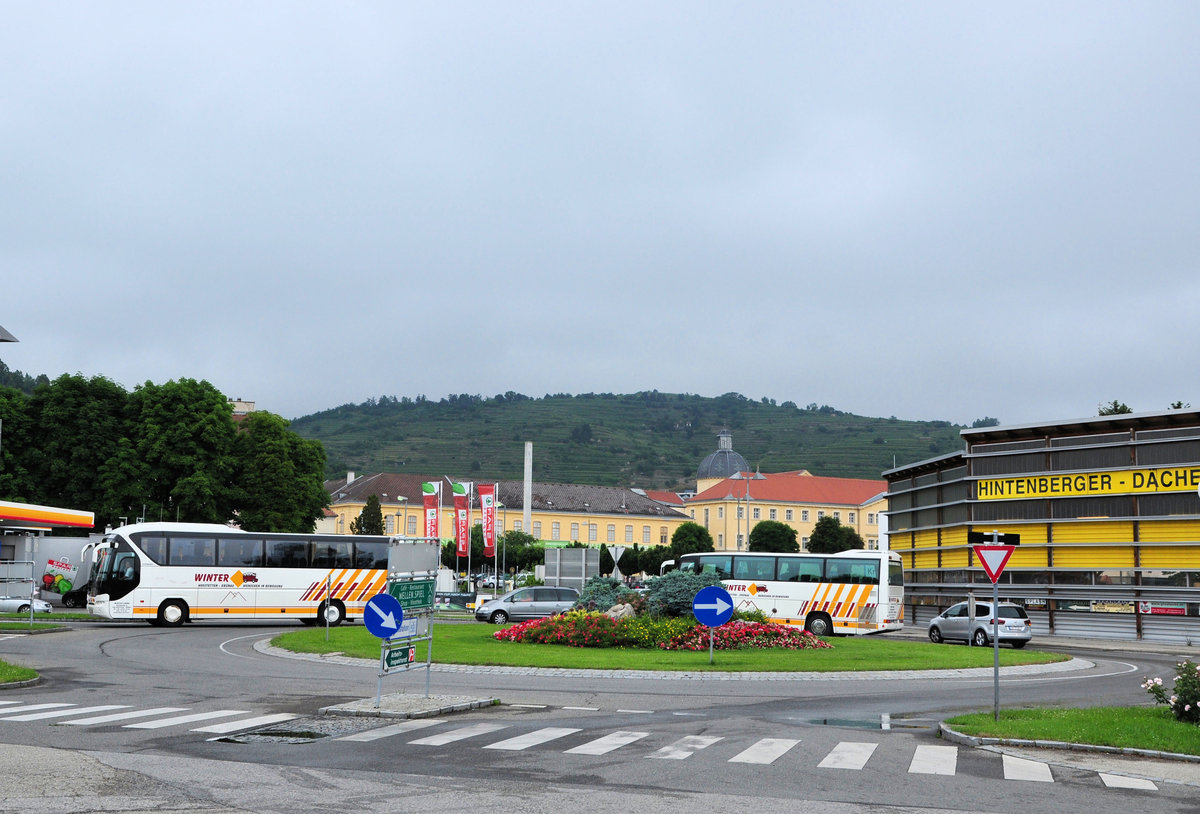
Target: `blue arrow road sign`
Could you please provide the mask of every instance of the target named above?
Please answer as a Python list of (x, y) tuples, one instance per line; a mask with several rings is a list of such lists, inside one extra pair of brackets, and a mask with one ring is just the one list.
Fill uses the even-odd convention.
[(729, 621), (732, 615), (733, 607), (731, 595), (721, 586), (707, 586), (698, 591), (693, 600), (692, 609), (697, 621), (708, 627), (717, 627), (723, 625)]
[(371, 634), (382, 639), (392, 638), (400, 632), (400, 627), (403, 621), (403, 609), (398, 599), (386, 593), (382, 593), (374, 596), (368, 601), (364, 610), (363, 622)]

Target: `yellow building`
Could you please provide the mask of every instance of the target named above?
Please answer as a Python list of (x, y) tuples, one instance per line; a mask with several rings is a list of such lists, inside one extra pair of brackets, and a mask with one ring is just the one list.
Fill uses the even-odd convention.
[[(523, 531), (546, 544), (580, 542), (592, 545), (668, 545), (675, 530), (688, 519), (683, 513), (636, 490), (614, 487), (532, 483), (530, 529), (523, 529), (524, 485), (521, 481), (477, 481), (484, 483), (497, 482), (497, 534), (510, 530)], [(324, 483), (332, 498), (329, 515), (322, 523), (322, 529), (334, 533), (350, 533), (351, 523), (360, 515), (371, 494), (378, 497), (382, 505), (385, 535), (422, 536), (422, 484), (438, 478), (383, 473), (360, 477), (348, 472), (348, 477)], [(450, 482), (443, 479), (439, 534), (444, 540), (453, 538), (453, 504)], [(472, 500), (472, 526), (479, 522), (478, 498)]]
[(747, 550), (750, 532), (757, 523), (766, 520), (776, 521), (796, 529), (798, 541), (804, 551), (818, 519), (830, 516), (856, 531), (869, 549), (879, 548), (879, 518), (886, 509), (886, 482), (879, 480), (822, 477), (799, 471), (769, 474), (741, 472), (714, 482), (686, 502), (686, 512), (691, 519), (708, 529), (717, 550)]

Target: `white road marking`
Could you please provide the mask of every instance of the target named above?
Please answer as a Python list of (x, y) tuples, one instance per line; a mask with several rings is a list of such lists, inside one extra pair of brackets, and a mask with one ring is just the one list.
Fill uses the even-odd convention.
[(694, 752), (705, 748), (723, 739), (719, 736), (685, 736), (673, 743), (660, 749), (646, 758), (682, 760), (690, 757)]
[[(44, 703), (42, 704), (28, 704), (21, 706), (0, 710), (0, 716), (7, 716), (12, 714), (29, 712), (56, 708), (71, 707), (76, 705), (68, 703)], [(0, 720), (11, 720), (7, 718), (0, 717)]]
[(817, 765), (821, 768), (832, 768), (854, 770), (861, 770), (870, 758), (877, 747), (877, 743), (855, 742), (841, 742)]
[(482, 748), (515, 751), (522, 750), (578, 732), (579, 728), (547, 727), (529, 733), (486, 745)]
[(342, 740), (356, 742), (369, 742), (392, 736), (422, 729), (438, 724), (443, 722), (434, 719), (424, 718), (422, 719), (409, 719), (393, 724), (339, 738), (336, 740)]
[(93, 717), (61, 722), (64, 725), (79, 726), (104, 724), (122, 720), (126, 720), (154, 715), (188, 711), (188, 708), (161, 707)]
[(196, 722), (215, 718), (249, 714), (248, 710), (218, 710), (209, 712), (198, 713), (153, 721), (131, 724), (127, 724), (122, 728), (147, 729), (156, 729)]
[(762, 764), (771, 764), (780, 757), (795, 746), (801, 742), (797, 739), (786, 739), (764, 738), (729, 760), (728, 762)]
[(506, 728), (508, 725), (485, 723), (481, 723), (470, 726), (463, 727), (447, 732), (412, 741), (408, 743), (419, 745), (439, 746), (444, 745), (468, 738), (493, 732)]
[(954, 746), (918, 745), (908, 769), (909, 773), (921, 774), (947, 775), (952, 776), (956, 774), (957, 764), (958, 748)]
[(300, 716), (294, 714), (278, 713), (232, 722), (228, 722), (190, 730), (194, 732), (217, 734), (224, 734), (250, 728), (272, 724), (294, 719)]
[(618, 731), (565, 751), (565, 754), (602, 755), (646, 737), (651, 733), (646, 732), (624, 731)]
[(90, 707), (60, 709), (27, 714), (8, 718), (4, 720), (17, 721), (34, 721), (60, 717), (119, 709), (128, 709), (130, 705), (102, 705)]
[(1148, 779), (1136, 778), (1119, 775), (1115, 775), (1101, 772), (1099, 775), (1106, 787), (1145, 790), (1157, 790), (1158, 788), (1156, 784)]
[(1036, 782), (1053, 782), (1053, 778), (1048, 764), (1041, 762), (1003, 754), (1003, 768), (1005, 780), (1018, 780)]

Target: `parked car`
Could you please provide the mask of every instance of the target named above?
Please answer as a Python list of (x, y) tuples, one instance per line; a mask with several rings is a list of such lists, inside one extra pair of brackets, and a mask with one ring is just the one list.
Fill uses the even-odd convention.
[(993, 604), (989, 602), (975, 602), (973, 619), (970, 613), (969, 602), (961, 602), (952, 606), (929, 622), (928, 635), (930, 640), (935, 643), (953, 640), (969, 641), (976, 646), (987, 646), (991, 644), (993, 632), (997, 630), (1000, 644), (1008, 644), (1017, 649), (1024, 647), (1032, 638), (1032, 626), (1024, 608), (1016, 604), (999, 603), (999, 619), (993, 616)]
[(4, 597), (0, 599), (0, 613), (29, 613), (31, 601), (33, 609), (36, 613), (51, 613), (53, 609), (49, 603), (40, 599), (31, 599), (28, 597)]
[(557, 615), (568, 610), (578, 601), (579, 595), (577, 591), (571, 588), (540, 586), (515, 589), (498, 598), (481, 603), (475, 610), (476, 620), (505, 625), (508, 621), (520, 621)]

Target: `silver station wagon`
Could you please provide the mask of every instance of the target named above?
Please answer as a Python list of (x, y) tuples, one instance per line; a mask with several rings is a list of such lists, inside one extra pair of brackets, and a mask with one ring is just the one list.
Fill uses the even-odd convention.
[(991, 644), (994, 631), (998, 631), (997, 638), (1001, 644), (1008, 644), (1017, 649), (1024, 647), (1032, 638), (1032, 625), (1023, 607), (1013, 604), (999, 603), (999, 618), (993, 616), (993, 603), (976, 601), (972, 618), (968, 602), (961, 602), (948, 608), (929, 623), (928, 638), (935, 643), (951, 640), (969, 641), (976, 646), (987, 646)]
[(508, 621), (520, 621), (551, 616), (566, 612), (578, 601), (578, 592), (571, 588), (542, 586), (535, 586), (516, 589), (498, 598), (484, 602), (475, 609), (476, 620), (505, 625)]

